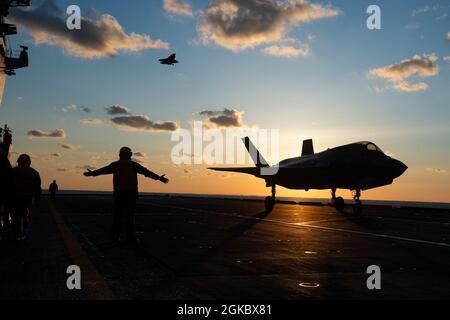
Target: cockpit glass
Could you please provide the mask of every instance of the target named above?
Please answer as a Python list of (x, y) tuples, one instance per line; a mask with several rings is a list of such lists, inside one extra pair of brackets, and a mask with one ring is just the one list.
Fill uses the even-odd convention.
[(365, 143), (361, 143), (365, 146), (366, 150), (370, 151), (374, 151), (384, 154), (384, 152), (378, 147), (374, 144), (369, 142), (363, 142)]

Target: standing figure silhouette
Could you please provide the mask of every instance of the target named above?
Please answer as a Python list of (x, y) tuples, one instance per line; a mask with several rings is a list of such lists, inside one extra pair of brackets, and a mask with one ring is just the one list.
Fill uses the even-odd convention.
[(12, 177), (12, 168), (10, 163), (5, 153), (0, 148), (0, 235), (9, 228), (9, 218), (11, 203)]
[(114, 200), (115, 205), (112, 230), (112, 239), (113, 243), (119, 242), (122, 219), (125, 212), (126, 218), (126, 243), (135, 243), (134, 217), (137, 198), (138, 200), (138, 182), (137, 175), (140, 174), (152, 179), (161, 181), (166, 184), (170, 181), (164, 175), (160, 176), (147, 169), (131, 159), (132, 155), (131, 149), (127, 147), (122, 147), (119, 154), (120, 159), (103, 168), (93, 171), (89, 170), (83, 174), (88, 177), (93, 177), (113, 174)]
[(13, 191), (14, 195), (13, 200), (13, 208), (12, 223), (14, 240), (24, 240), (30, 220), (30, 208), (34, 200), (35, 205), (38, 206), (41, 198), (41, 179), (39, 173), (31, 167), (31, 159), (26, 153), (19, 156), (17, 162), (18, 166), (12, 169)]
[(59, 191), (58, 186), (55, 179), (54, 181), (53, 179), (52, 185), (51, 183), (49, 187), (50, 199), (54, 200), (56, 197), (56, 193)]

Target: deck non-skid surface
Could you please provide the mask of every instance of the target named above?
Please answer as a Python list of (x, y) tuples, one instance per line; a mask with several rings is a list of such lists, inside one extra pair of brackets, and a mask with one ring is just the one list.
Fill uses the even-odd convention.
[[(367, 207), (363, 216), (341, 215), (329, 206), (305, 206), (279, 203), (273, 212), (265, 214), (261, 202), (215, 199), (203, 199), (176, 197), (141, 197), (138, 203), (136, 219), (138, 245), (110, 244), (110, 233), (113, 205), (111, 196), (68, 196), (61, 196), (52, 204), (43, 202), (40, 208), (33, 212), (33, 221), (27, 241), (14, 244), (1, 240), (0, 285), (0, 298), (75, 299), (115, 298), (120, 299), (377, 299), (448, 299), (450, 295), (450, 212), (427, 209), (395, 209), (387, 207)], [(69, 291), (66, 286), (66, 267), (73, 264), (80, 265), (82, 271), (83, 291)], [(366, 268), (374, 264), (381, 268), (381, 290), (368, 290)]]

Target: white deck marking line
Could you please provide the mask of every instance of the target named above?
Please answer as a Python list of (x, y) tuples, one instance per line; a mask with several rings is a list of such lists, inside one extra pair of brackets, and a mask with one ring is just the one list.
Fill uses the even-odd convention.
[(448, 243), (436, 242), (424, 240), (396, 236), (384, 234), (380, 234), (346, 229), (334, 228), (318, 226), (307, 224), (297, 223), (293, 223), (277, 220), (244, 216), (239, 214), (225, 213), (199, 209), (193, 209), (175, 206), (169, 206), (152, 204), (153, 206), (176, 209), (194, 212), (202, 212), (212, 214), (229, 216), (249, 220), (255, 220), (263, 222), (269, 222), (293, 227), (306, 228), (313, 228), (319, 230), (330, 232), (336, 232), (356, 234), (366, 236), (374, 237), (411, 242), (430, 245), (445, 247), (450, 248), (450, 244)]

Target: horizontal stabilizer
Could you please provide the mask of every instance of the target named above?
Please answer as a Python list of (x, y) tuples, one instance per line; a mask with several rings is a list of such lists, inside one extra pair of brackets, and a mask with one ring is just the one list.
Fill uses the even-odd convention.
[(311, 139), (307, 140), (304, 140), (303, 143), (302, 152), (302, 156), (313, 155), (314, 155), (314, 153), (313, 140)]

